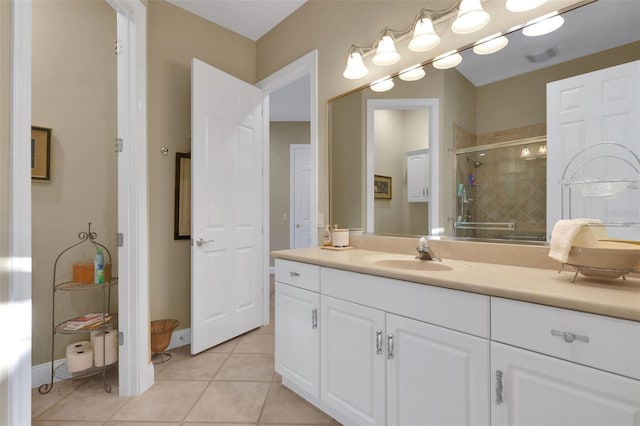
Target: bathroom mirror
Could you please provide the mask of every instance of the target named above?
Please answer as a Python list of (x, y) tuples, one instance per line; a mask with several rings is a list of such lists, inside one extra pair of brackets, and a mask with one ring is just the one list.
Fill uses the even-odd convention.
[[(394, 77), (395, 87), (388, 92), (378, 93), (367, 87), (329, 101), (329, 222), (378, 234), (393, 235), (418, 235), (433, 234), (434, 223), (439, 235), (456, 237), (454, 225), (459, 216), (457, 187), (461, 176), (466, 180), (471, 175), (496, 172), (497, 162), (481, 160), (473, 150), (478, 145), (508, 144), (532, 138), (543, 139), (546, 134), (546, 83), (640, 59), (640, 4), (633, 0), (616, 1), (600, 0), (564, 13), (565, 23), (558, 31), (541, 37), (524, 37), (519, 30), (509, 34), (509, 44), (502, 51), (489, 55), (476, 55), (469, 49), (462, 52), (463, 62), (454, 69), (438, 70), (429, 65), (425, 65), (426, 77), (418, 81), (406, 82)], [(414, 140), (426, 139), (425, 145), (430, 157), (429, 197), (421, 202), (409, 203), (407, 195), (408, 187), (407, 166), (392, 179), (394, 197), (402, 197), (403, 209), (392, 211), (392, 200), (369, 198), (374, 175), (388, 175), (377, 163), (373, 152), (384, 152), (386, 158), (393, 156), (401, 163), (417, 148), (407, 148), (399, 139)], [(367, 120), (367, 105), (376, 100), (391, 100), (396, 103), (417, 98), (437, 104), (436, 121), (432, 110), (428, 115), (430, 121), (415, 135), (407, 134), (409, 126), (395, 140), (396, 152), (390, 146), (378, 147), (366, 138), (376, 140), (375, 135), (369, 135), (376, 126)], [(426, 224), (423, 229), (385, 228), (377, 225), (377, 215), (392, 215), (399, 222), (417, 222)], [(507, 205), (517, 205), (509, 193), (503, 193), (504, 206), (497, 204), (492, 208), (500, 209)], [(464, 237), (491, 238), (471, 232), (457, 233)], [(414, 108), (393, 108), (396, 113), (410, 113)], [(528, 241), (527, 235), (514, 235), (512, 241)], [(437, 137), (430, 138), (428, 132), (438, 127)], [(529, 241), (539, 241), (541, 236), (533, 232)], [(427, 215), (427, 220), (416, 221), (415, 215)], [(540, 205), (538, 211), (545, 212), (545, 205)], [(482, 163), (481, 168), (475, 168), (476, 161)]]

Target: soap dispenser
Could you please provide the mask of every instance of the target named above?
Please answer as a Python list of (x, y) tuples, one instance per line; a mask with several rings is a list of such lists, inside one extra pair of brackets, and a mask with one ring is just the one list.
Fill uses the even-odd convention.
[(325, 231), (323, 235), (323, 246), (331, 246), (332, 244), (332, 232), (331, 225), (326, 225), (326, 227)]

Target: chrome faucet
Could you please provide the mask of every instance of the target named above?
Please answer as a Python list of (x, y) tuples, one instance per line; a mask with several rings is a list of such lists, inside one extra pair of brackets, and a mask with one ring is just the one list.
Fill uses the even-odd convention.
[(416, 259), (425, 260), (430, 260), (441, 261), (441, 259), (437, 257), (428, 245), (427, 239), (424, 237), (419, 238), (419, 245), (417, 248), (418, 256), (416, 256)]

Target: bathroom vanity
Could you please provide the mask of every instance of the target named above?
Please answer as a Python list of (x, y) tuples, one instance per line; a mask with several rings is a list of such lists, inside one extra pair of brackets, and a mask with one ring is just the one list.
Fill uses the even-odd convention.
[(415, 260), (413, 255), (359, 249), (339, 252), (311, 248), (273, 252), (276, 261), (276, 330), (275, 368), (282, 376), (284, 384), (343, 424), (432, 425), (640, 425), (640, 279), (632, 278), (614, 283), (586, 280), (570, 283), (574, 273), (535, 268), (446, 259), (441, 262)]

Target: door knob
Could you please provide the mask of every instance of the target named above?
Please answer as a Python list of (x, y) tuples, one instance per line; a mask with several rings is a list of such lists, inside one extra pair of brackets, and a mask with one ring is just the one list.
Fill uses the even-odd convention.
[(206, 241), (202, 238), (198, 238), (195, 242), (198, 247), (203, 247), (210, 243), (212, 243), (215, 241), (213, 240), (208, 240)]

